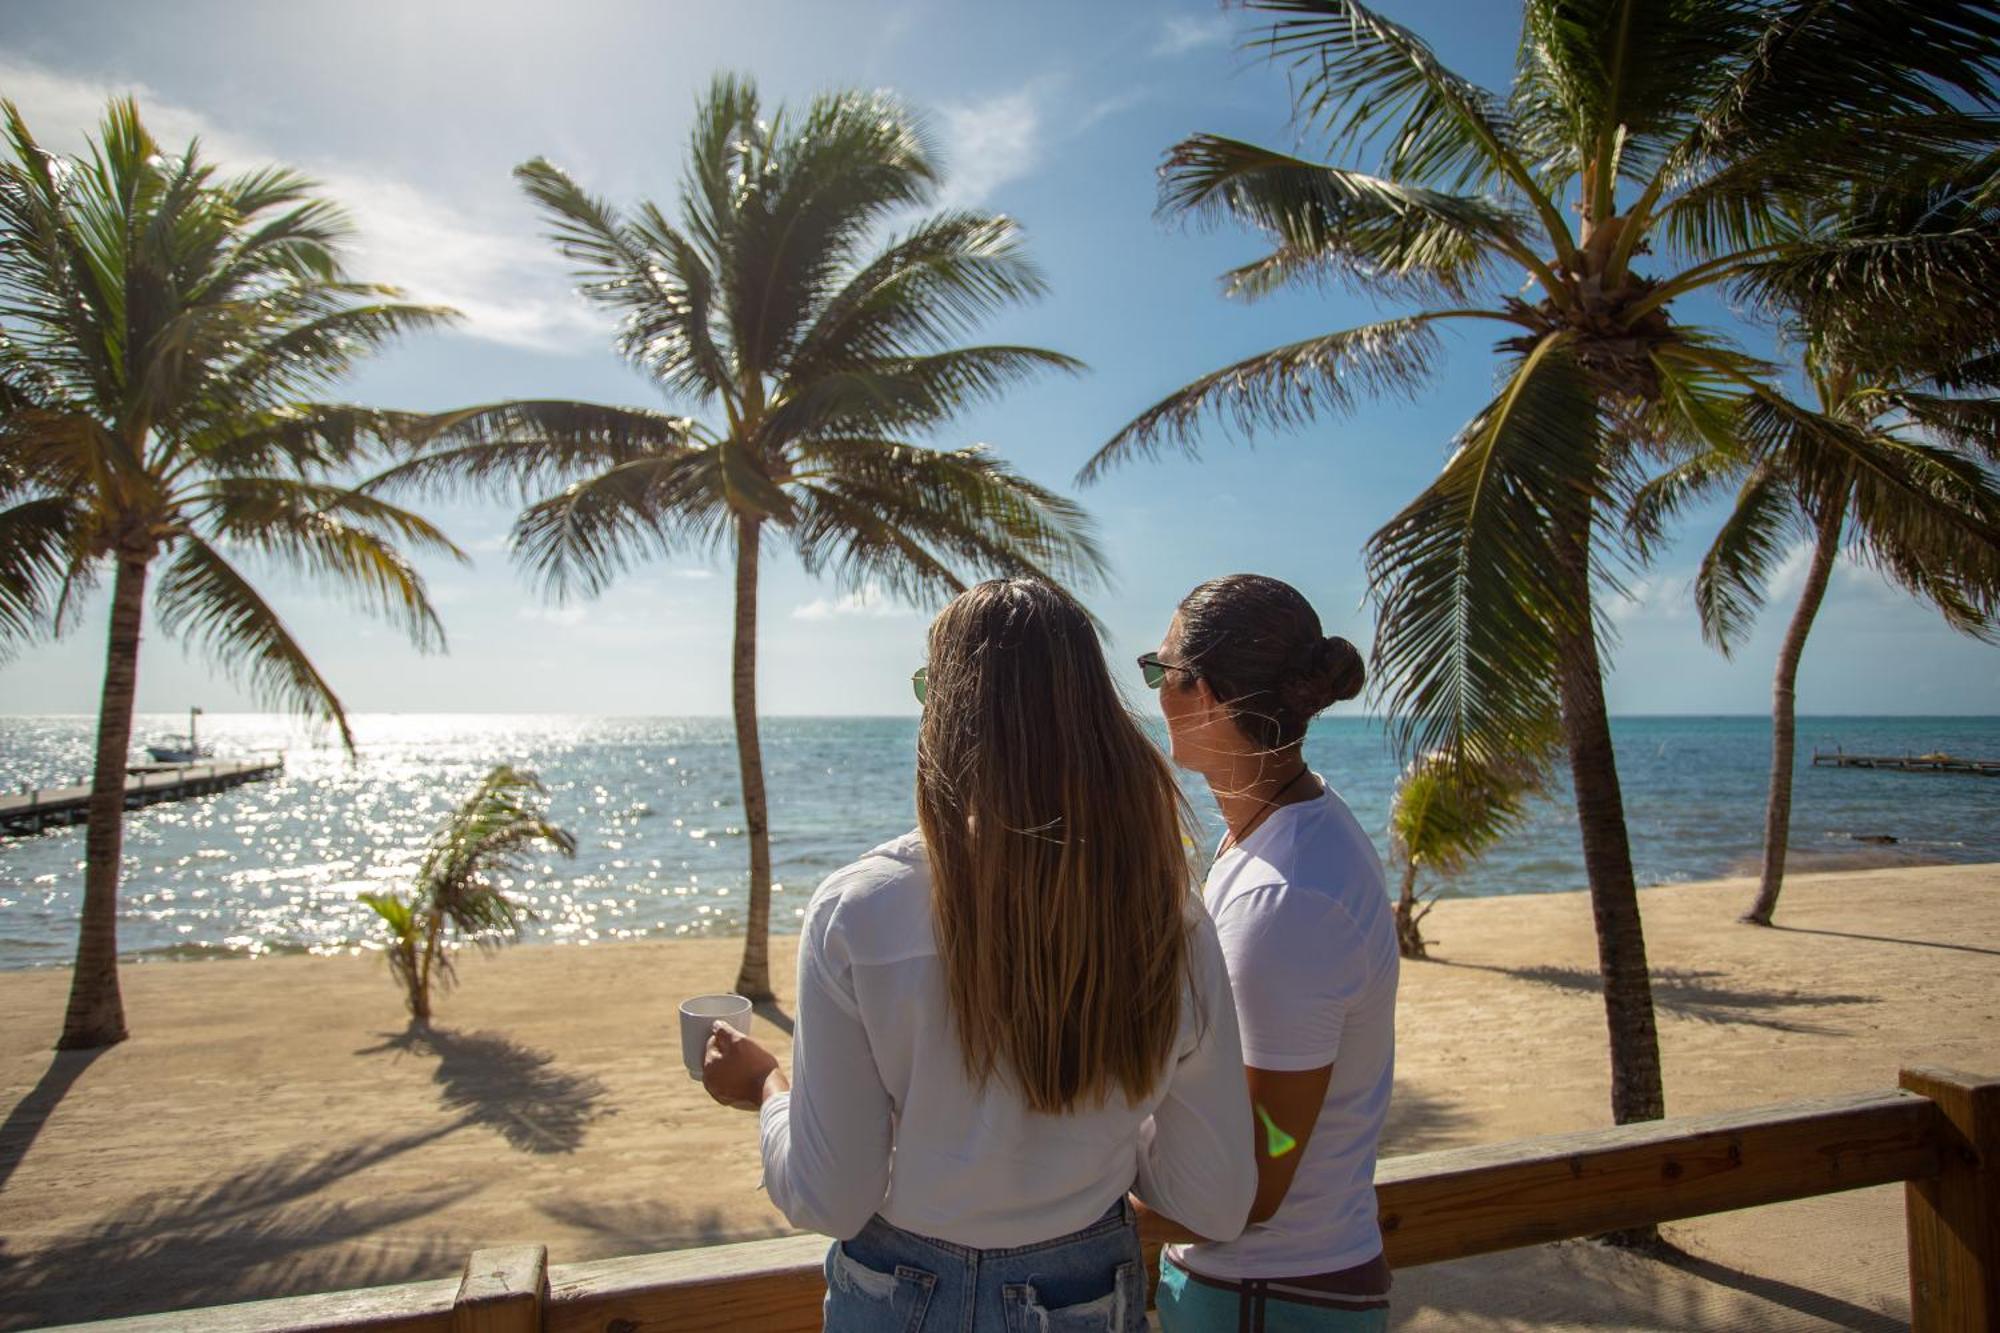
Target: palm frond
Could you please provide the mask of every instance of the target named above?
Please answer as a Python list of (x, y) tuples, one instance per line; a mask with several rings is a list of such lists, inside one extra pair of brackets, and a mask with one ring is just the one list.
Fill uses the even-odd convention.
[(547, 820), (543, 810), (548, 791), (534, 774), (503, 764), (494, 767), (439, 831), (418, 870), (415, 895), (422, 908), (440, 913), (458, 933), (484, 946), (516, 932), (523, 910), (490, 882), (494, 877), (524, 869), (529, 851), (544, 844), (566, 857), (575, 855), (575, 837)]
[(1515, 133), (1504, 101), (1445, 67), (1421, 38), (1353, 0), (1252, 0), (1248, 8), (1275, 16), (1266, 32), (1248, 43), (1292, 64), (1296, 105), (1302, 117), (1327, 127), (1340, 143), (1368, 143), (1390, 125), (1381, 153), (1380, 174), (1396, 180), (1432, 183), (1451, 190), (1487, 185), (1504, 176), (1525, 182), (1526, 172), (1515, 153)]
[(448, 494), (465, 485), (484, 491), (517, 490), (524, 500), (538, 489), (651, 457), (669, 458), (691, 450), (698, 428), (691, 419), (652, 410), (556, 400), (516, 400), (443, 412), (407, 424), (402, 433), (412, 455), (370, 477), (361, 487), (370, 491), (412, 490), (419, 493)]
[(892, 238), (878, 255), (839, 285), (821, 306), (788, 358), (786, 376), (802, 382), (856, 360), (907, 357), (942, 349), (952, 339), (968, 334), (980, 321), (1011, 306), (1042, 296), (1047, 286), (1040, 272), (1027, 258), (1018, 226), (1009, 218), (951, 210), (927, 218), (901, 236)]
[(0, 662), (5, 662), (28, 641), (53, 635), (60, 627), (57, 614), (65, 584), (76, 564), (76, 545), (87, 516), (72, 497), (65, 495), (38, 495), (0, 508)]
[(1041, 348), (1021, 346), (969, 346), (917, 356), (846, 359), (809, 380), (789, 386), (762, 422), (755, 443), (767, 455), (780, 456), (797, 440), (817, 435), (858, 435), (921, 432), (934, 429), (975, 404), (996, 399), (1007, 390), (1050, 371), (1077, 373), (1084, 367), (1073, 358)]
[(321, 718), (337, 727), (344, 746), (352, 753), (355, 744), (341, 702), (276, 613), (244, 576), (211, 545), (191, 534), (183, 538), (160, 578), (155, 604), (162, 629), (206, 652), (222, 670), (239, 674), (258, 696), (279, 708)]
[(1733, 508), (1702, 558), (1695, 580), (1695, 601), (1703, 636), (1726, 655), (1748, 634), (1764, 601), (1766, 585), (1785, 551), (1787, 539), (1800, 533), (1799, 508), (1780, 471), (1768, 464), (1754, 468), (1739, 489)]
[(445, 633), (410, 553), (442, 555), (464, 563), (470, 559), (429, 520), (365, 492), (328, 483), (269, 477), (222, 477), (191, 494), (187, 509), (197, 522), (236, 549), (255, 552), (280, 565), (349, 595), (363, 608), (396, 624), (422, 652), (443, 649)]
[(597, 595), (622, 571), (652, 555), (672, 552), (680, 543), (713, 547), (729, 534), (731, 517), (722, 445), (663, 457), (645, 457), (616, 464), (527, 507), (516, 520), (511, 541), (515, 557), (556, 600)]
[(1378, 608), (1374, 674), (1398, 742), (1411, 751), (1447, 750), (1476, 765), (1509, 761), (1522, 736), (1542, 734), (1559, 711), (1556, 664), (1559, 635), (1589, 621), (1590, 607), (1573, 605), (1562, 581), (1553, 525), (1602, 496), (1598, 404), (1588, 376), (1568, 352), (1566, 335), (1551, 335), (1513, 365), (1502, 393), (1469, 425), (1454, 456), (1431, 485), (1370, 539), (1366, 558)]
[(1550, 736), (1526, 737), (1518, 747), (1519, 759), (1494, 765), (1473, 764), (1447, 751), (1433, 751), (1419, 757), (1404, 770), (1392, 798), (1389, 830), (1394, 841), (1411, 864), (1432, 874), (1455, 875), (1526, 824), (1529, 803), (1546, 779), (1546, 767), (1536, 762), (1554, 743)]
[(1709, 449), (1679, 462), (1638, 487), (1626, 508), (1624, 527), (1632, 536), (1642, 558), (1650, 559), (1666, 541), (1668, 523), (1740, 479), (1747, 469), (1741, 454), (1733, 450)]
[(1366, 325), (1276, 348), (1206, 375), (1165, 398), (1123, 428), (1091, 458), (1078, 475), (1081, 483), (1093, 482), (1118, 463), (1154, 456), (1171, 444), (1187, 457), (1198, 457), (1198, 427), (1206, 417), (1219, 417), (1247, 438), (1260, 429), (1289, 429), (1325, 413), (1349, 413), (1363, 398), (1395, 394), (1411, 397), (1429, 381), (1440, 349), (1432, 323), (1463, 312), (1433, 312)]
[(1108, 569), (1086, 514), (1073, 502), (1027, 479), (982, 447), (938, 451), (888, 439), (850, 438), (815, 442), (804, 454), (798, 478), (806, 495), (791, 536), (808, 572), (830, 569), (855, 588), (878, 582), (915, 601), (959, 589), (964, 574), (1031, 575), (1070, 585), (1103, 580)]
[(1542, 269), (1523, 235), (1524, 218), (1490, 199), (1439, 192), (1313, 162), (1229, 138), (1201, 133), (1176, 144), (1162, 170), (1162, 210), (1208, 219), (1227, 214), (1268, 234), (1276, 244), (1272, 256), (1234, 271), (1229, 282), (1233, 294), (1261, 295), (1287, 279), (1308, 275), (1347, 277), (1372, 289), (1462, 296), (1472, 284), (1488, 275), (1500, 253)]

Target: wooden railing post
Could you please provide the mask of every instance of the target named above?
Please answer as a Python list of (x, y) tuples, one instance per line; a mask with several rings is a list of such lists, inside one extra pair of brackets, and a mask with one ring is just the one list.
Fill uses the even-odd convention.
[(546, 1246), (529, 1245), (475, 1251), (467, 1262), (451, 1311), (451, 1333), (541, 1333), (548, 1290)]
[(1941, 1169), (1936, 1178), (1915, 1178), (1905, 1183), (1913, 1333), (2000, 1328), (2000, 1078), (1983, 1078), (1946, 1069), (1919, 1068), (1902, 1071), (1901, 1087), (1930, 1099), (1941, 1113)]

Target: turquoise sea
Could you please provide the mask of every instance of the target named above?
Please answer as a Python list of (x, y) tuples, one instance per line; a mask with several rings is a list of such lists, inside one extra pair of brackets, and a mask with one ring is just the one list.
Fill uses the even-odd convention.
[[(576, 860), (546, 859), (508, 889), (537, 913), (526, 938), (551, 943), (740, 933), (745, 857), (731, 723), (722, 719), (449, 715), (358, 715), (356, 758), (274, 715), (207, 715), (201, 725), (222, 758), (282, 750), (283, 778), (133, 814), (127, 822), (120, 944), (141, 960), (367, 948), (372, 920), (356, 893), (408, 879), (434, 827), (495, 761), (536, 769), (550, 789), (552, 817), (579, 838)], [(1794, 864), (1803, 867), (2000, 860), (2000, 779), (1810, 768), (1812, 749), (2000, 756), (2000, 718), (1802, 718), (1794, 820)], [(1705, 878), (1754, 869), (1760, 843), (1770, 724), (1759, 717), (1631, 717), (1613, 723), (1635, 860), (1642, 884)], [(792, 929), (820, 878), (869, 847), (912, 826), (915, 719), (767, 718), (763, 729), (772, 809), (776, 930)], [(72, 954), (83, 857), (82, 828), (0, 841), (0, 969), (66, 963)], [(1531, 826), (1451, 886), (1456, 894), (1489, 895), (1574, 890), (1584, 884), (1573, 811), (1560, 797), (1538, 805)], [(1307, 754), (1372, 830), (1383, 830), (1398, 766), (1377, 723), (1333, 718), (1314, 727)], [(0, 780), (7, 790), (88, 780), (92, 718), (0, 717)], [(181, 730), (185, 715), (140, 717), (137, 742)], [(1189, 796), (1218, 833), (1206, 793), (1190, 784)], [(1858, 841), (1885, 834), (1894, 845)]]

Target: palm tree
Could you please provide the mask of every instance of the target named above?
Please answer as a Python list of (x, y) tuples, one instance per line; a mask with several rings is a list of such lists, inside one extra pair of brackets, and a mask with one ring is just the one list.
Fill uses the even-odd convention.
[(1794, 533), (1805, 537), (1811, 550), (1800, 593), (1776, 659), (1773, 692), (1773, 743), (1759, 893), (1744, 922), (1770, 926), (1781, 890), (1788, 847), (1795, 751), (1795, 699), (1799, 663), (1837, 558), (1845, 551), (1935, 607), (1953, 628), (1989, 642), (2000, 636), (2000, 544), (1938, 518), (1932, 505), (1912, 501), (1911, 491), (1921, 489), (1987, 523), (2000, 524), (2000, 487), (1988, 466), (2000, 462), (2000, 378), (1990, 366), (1997, 332), (1989, 295), (2000, 264), (2000, 214), (1993, 206), (1997, 178), (1990, 161), (1976, 160), (1937, 182), (1853, 195), (1799, 218), (1799, 229), (1839, 238), (1844, 251), (1833, 263), (1866, 263), (1879, 238), (1930, 237), (1932, 254), (1907, 253), (1898, 268), (1875, 279), (1923, 294), (1921, 318), (1851, 300), (1831, 306), (1818, 299), (1828, 259), (1762, 274), (1757, 292), (1804, 350), (1804, 369), (1822, 414), (1850, 437), (1844, 450), (1827, 449), (1820, 432), (1789, 430), (1784, 420), (1754, 407), (1741, 429), (1769, 437), (1750, 464), (1739, 453), (1702, 449), (1646, 485), (1634, 499), (1631, 524), (1647, 544), (1660, 539), (1666, 519), (1694, 499), (1736, 484), (1735, 503), (1700, 563), (1694, 594), (1704, 636), (1727, 655), (1761, 609), (1770, 577)]
[(1436, 900), (1420, 896), (1417, 887), (1419, 873), (1456, 877), (1525, 821), (1527, 800), (1540, 789), (1543, 773), (1520, 765), (1497, 770), (1470, 767), (1446, 751), (1433, 751), (1408, 765), (1396, 788), (1391, 806), (1390, 835), (1404, 868), (1396, 912), (1399, 949), (1403, 958), (1422, 959), (1429, 957), (1420, 926)]
[(1074, 360), (1036, 347), (953, 344), (986, 316), (1044, 290), (1010, 219), (960, 210), (928, 214), (871, 249), (879, 227), (934, 197), (941, 170), (910, 111), (881, 94), (841, 93), (817, 97), (798, 118), (764, 113), (749, 81), (719, 76), (698, 107), (676, 225), (650, 201), (625, 212), (589, 194), (554, 164), (536, 158), (515, 171), (583, 281), (582, 294), (619, 317), (618, 351), (663, 389), (707, 414), (700, 420), (656, 410), (541, 401), (505, 403), (439, 417), (426, 452), (383, 476), (380, 485), (516, 484), (529, 504), (513, 528), (513, 553), (557, 597), (598, 594), (622, 569), (655, 553), (691, 549), (734, 551), (732, 697), (749, 855), (748, 933), (736, 991), (758, 1000), (771, 997), (767, 944), (771, 879), (767, 803), (755, 706), (759, 561), (773, 538), (782, 537), (808, 571), (916, 599), (957, 591), (970, 571), (1069, 578), (1103, 571), (1084, 513), (979, 447), (939, 450), (917, 442), (970, 405), (1044, 370), (1076, 370)]
[(436, 834), (420, 868), (410, 897), (394, 893), (359, 895), (384, 922), (391, 936), (386, 955), (393, 975), (403, 987), (414, 1028), (429, 1027), (432, 985), (447, 989), (456, 982), (447, 932), (487, 949), (517, 936), (522, 915), (531, 915), (494, 884), (494, 877), (525, 869), (527, 852), (542, 843), (573, 858), (575, 837), (547, 820), (539, 800), (548, 794), (535, 775), (503, 764), (494, 766)]
[[(2000, 20), (1981, 0), (1527, 0), (1514, 85), (1504, 98), (1448, 70), (1420, 38), (1353, 0), (1250, 0), (1273, 18), (1256, 45), (1292, 65), (1299, 120), (1327, 131), (1337, 147), (1378, 152), (1375, 171), (1354, 170), (1206, 133), (1177, 144), (1162, 171), (1165, 211), (1237, 218), (1271, 237), (1270, 253), (1229, 273), (1228, 290), (1245, 298), (1333, 279), (1425, 304), (1417, 312), (1275, 348), (1180, 388), (1120, 431), (1085, 467), (1084, 479), (1173, 443), (1192, 453), (1199, 423), (1217, 414), (1246, 432), (1345, 411), (1367, 395), (1414, 392), (1430, 379), (1445, 322), (1475, 320), (1500, 331), (1502, 388), (1465, 429), (1438, 477), (1368, 543), (1379, 614), (1374, 673), (1407, 751), (1447, 750), (1478, 764), (1507, 758), (1515, 736), (1559, 716), (1571, 772), (1603, 973), (1616, 1121), (1660, 1117), (1665, 1107), (1645, 947), (1604, 695), (1593, 599), (1621, 548), (1611, 517), (1642, 479), (1649, 441), (1678, 433), (1746, 452), (1733, 427), (1746, 400), (1841, 451), (1852, 436), (1783, 399), (1768, 368), (1717, 333), (1674, 317), (1676, 298), (1754, 280), (1767, 266), (1825, 257), (1836, 243), (1780, 226), (1784, 202), (1887, 179), (1986, 133), (1987, 121), (1961, 108), (1990, 106)], [(1957, 523), (1959, 511), (1918, 488), (1910, 498)], [(1848, 273), (1823, 294), (1836, 303), (1861, 277)], [(1515, 295), (1524, 274), (1536, 299)]]
[(10, 643), (74, 625), (80, 597), (111, 567), (111, 622), (86, 838), (85, 891), (76, 964), (60, 1048), (100, 1048), (127, 1035), (117, 975), (116, 913), (124, 791), (143, 612), (155, 563), (163, 565), (152, 601), (161, 626), (237, 672), (271, 702), (332, 721), (352, 748), (340, 701), (242, 565), (247, 556), (336, 584), (402, 625), (421, 648), (442, 645), (442, 631), (406, 549), (460, 554), (429, 522), (334, 480), (397, 423), (391, 414), (300, 400), (331, 383), (362, 355), (402, 332), (434, 326), (449, 312), (399, 303), (393, 289), (348, 281), (337, 262), (345, 219), (300, 176), (276, 167), (221, 179), (194, 144), (175, 156), (148, 135), (133, 101), (113, 101), (87, 157), (60, 158), (41, 149), (13, 104), (4, 104), (9, 157), (0, 163), (0, 630)]

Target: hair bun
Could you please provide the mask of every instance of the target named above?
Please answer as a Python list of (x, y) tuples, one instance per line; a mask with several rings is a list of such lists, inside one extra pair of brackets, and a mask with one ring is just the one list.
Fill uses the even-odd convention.
[(1321, 707), (1355, 698), (1359, 695), (1366, 682), (1365, 666), (1357, 648), (1345, 638), (1337, 635), (1324, 637), (1314, 648), (1312, 677), (1323, 685), (1326, 701)]

